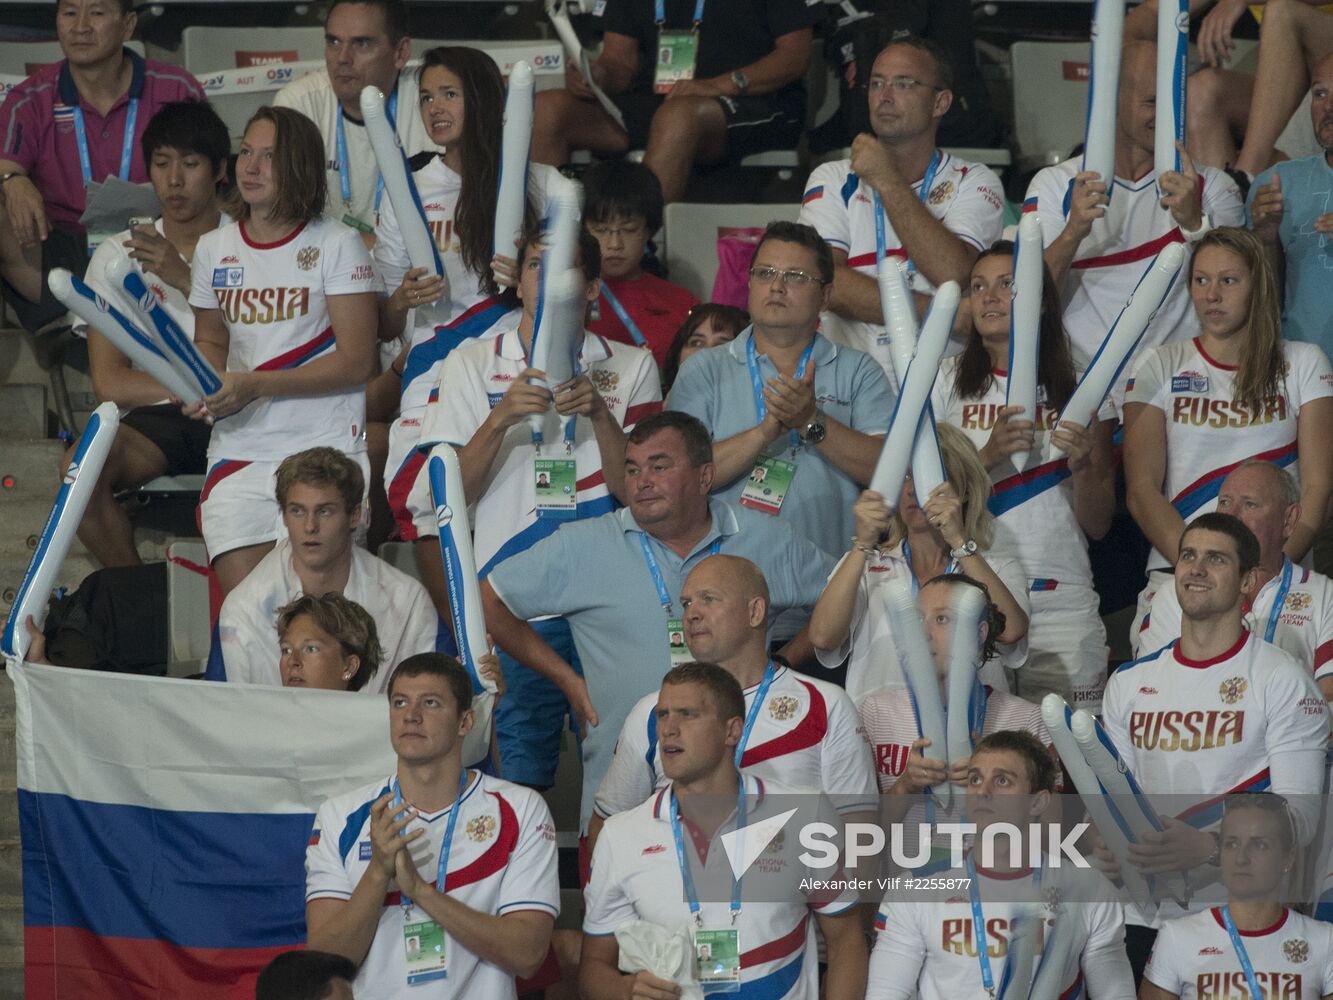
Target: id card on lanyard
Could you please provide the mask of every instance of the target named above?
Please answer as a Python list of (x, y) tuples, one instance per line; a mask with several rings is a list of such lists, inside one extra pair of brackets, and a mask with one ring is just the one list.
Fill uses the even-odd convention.
[[(795, 430), (789, 433), (790, 457), (784, 459), (760, 453), (738, 500), (741, 505), (775, 516), (779, 514), (796, 473), (796, 452), (800, 445), (799, 436)], [(757, 420), (761, 423), (767, 414), (763, 395), (764, 385), (758, 364), (752, 333), (746, 345), (746, 357), (754, 398)], [(814, 344), (813, 338), (800, 357), (796, 371), (797, 380), (804, 377), (812, 356)]]
[(705, 0), (696, 0), (692, 27), (689, 32), (665, 30), (665, 0), (655, 0), (655, 18), (658, 31), (657, 57), (654, 73), (654, 93), (663, 95), (668, 94), (678, 81), (694, 79), (699, 45), (699, 30), (705, 7)]
[[(673, 601), (666, 585), (647, 533), (642, 531), (639, 536), (644, 558), (666, 618), (666, 631), (671, 664), (673, 667), (691, 660), (692, 656), (686, 644), (683, 620), (675, 614)], [(721, 538), (719, 537), (709, 546), (709, 555), (716, 555), (720, 552)]]
[[(873, 191), (873, 208), (875, 224), (876, 246), (876, 265), (885, 258), (887, 253), (886, 218), (879, 192)], [(923, 205), (928, 205), (929, 199), (935, 176), (942, 161), (943, 153), (937, 148), (934, 152), (923, 176), (918, 193), (918, 198)], [(877, 338), (877, 343), (882, 346), (889, 343), (888, 332), (884, 331)], [(909, 256), (906, 261), (909, 279), (916, 269)]]
[[(128, 181), (130, 176), (139, 103), (139, 98), (135, 97), (128, 100), (118, 176), (121, 180)], [(93, 180), (85, 117), (81, 105), (76, 102), (72, 110), (72, 116), (82, 178), (85, 191)], [(101, 242), (113, 235), (115, 231), (91, 230), (87, 233), (88, 255), (92, 255)]]
[[(372, 225), (356, 217), (352, 210), (352, 197), (349, 160), (345, 133), (344, 116), (340, 107), (337, 117), (336, 134), (336, 153), (340, 182), (340, 190), (344, 211), (341, 221), (346, 225), (365, 233), (371, 233), (375, 230)], [(388, 97), (386, 113), (391, 130), (396, 131), (397, 85)], [(374, 209), (377, 214), (383, 191), (383, 177), (376, 171), (376, 191), (374, 201)]]
[[(669, 817), (684, 891), (692, 917), (695, 976), (705, 995), (740, 992), (740, 949), (738, 921), (741, 911), (741, 879), (733, 875), (730, 908), (730, 927), (709, 927), (705, 926), (686, 851), (674, 786), (669, 792)], [(743, 844), (746, 821), (745, 778), (738, 775), (737, 831)]]

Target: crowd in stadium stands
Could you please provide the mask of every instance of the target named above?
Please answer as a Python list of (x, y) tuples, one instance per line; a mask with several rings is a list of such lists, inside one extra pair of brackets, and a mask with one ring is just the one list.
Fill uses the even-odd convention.
[[(959, 80), (976, 77), (938, 42), (904, 32), (870, 55), (847, 154), (813, 168), (796, 221), (769, 224), (748, 263), (748, 308), (706, 303), (661, 275), (652, 240), (697, 169), (796, 146), (807, 128), (805, 76), (825, 6), (814, 0), (599, 0), (587, 5), (601, 51), (536, 99), (524, 234), (512, 247), (493, 244), (506, 83), (489, 55), (458, 45), (414, 53), (402, 0), (332, 0), (325, 25), (325, 70), (290, 83), (246, 123), (238, 152), (192, 76), (127, 49), (137, 23), (129, 0), (57, 0), (54, 19), (65, 59), (12, 87), (0, 108), (0, 280), (12, 313), (33, 332), (64, 321), (44, 276), (62, 266), (111, 299), (109, 269), (128, 258), (222, 378), (219, 390), (186, 407), (93, 327), (86, 331), (93, 389), (124, 415), (78, 535), (104, 568), (138, 565), (131, 521), (116, 496), (164, 474), (205, 474), (197, 515), (219, 596), (208, 679), (386, 696), (396, 773), (322, 804), (306, 861), (308, 951), (283, 954), (258, 978), (257, 997), (570, 997), (663, 1000), (716, 992), (754, 998), (991, 998), (1020, 936), (1019, 882), (1066, 916), (1059, 995), (1105, 999), (1333, 997), (1333, 928), (1294, 906), (1329, 892), (1333, 857), (1321, 858), (1333, 676), (1333, 367), (1333, 13), (1306, 0), (1262, 0), (1259, 69), (1253, 79), (1227, 69), (1240, 0), (1189, 0), (1204, 66), (1193, 78), (1180, 170), (1155, 172), (1156, 1), (1128, 15), (1119, 78), (1113, 178), (1086, 170), (1079, 155), (1036, 172), (1025, 195), (1044, 241), (1035, 416), (1008, 403), (1015, 250), (1000, 178), (938, 144)], [(839, 888), (740, 901), (727, 860), (709, 841), (748, 822), (727, 803), (803, 790), (830, 816), (909, 819), (934, 810), (919, 794), (954, 782), (977, 826), (1027, 822), (1068, 785), (1038, 703), (1051, 692), (1102, 717), (1107, 737), (1146, 793), (1181, 803), (1125, 858), (1092, 836), (1098, 871), (966, 860), (967, 893), (867, 906)], [(939, 286), (956, 281), (964, 297), (931, 396), (945, 481), (887, 497), (869, 489), (899, 386), (876, 271), (882, 258), (903, 262), (912, 303), (923, 316)], [(960, 761), (922, 735), (907, 642), (884, 610), (909, 581), (946, 703), (956, 610), (970, 593), (982, 609), (973, 673), (973, 755)], [(559, 188), (578, 175), (582, 221), (574, 263), (586, 319), (574, 377), (548, 388), (530, 360), (544, 286), (544, 220)], [(490, 642), (475, 678), (458, 660), (425, 453), (442, 442), (457, 450)], [(1185, 266), (1102, 403), (1086, 424), (1063, 413), (1146, 267), (1167, 244), (1184, 243)], [(358, 100), (367, 85), (384, 93), (444, 274), (413, 266), (401, 223), (383, 190)], [(554, 928), (561, 907), (555, 829), (547, 804), (567, 723), (581, 754), (583, 934)], [(112, 176), (154, 188), (162, 216), (117, 233), (84, 231), (85, 187)], [(1141, 590), (1128, 641), (1140, 659), (1109, 669), (1097, 540)], [(677, 978), (642, 963), (636, 920), (684, 938)], [(365, 548), (374, 509), (420, 566), (409, 576)], [(1274, 147), (1307, 92), (1316, 153), (1291, 160)], [(1183, 882), (1155, 911), (1120, 899), (1105, 880)], [(468, 768), (462, 744), (474, 725), (493, 725), (491, 760)], [(493, 720), (473, 714), (474, 681), (500, 686)], [(578, 149), (596, 157), (580, 176), (568, 161)]]

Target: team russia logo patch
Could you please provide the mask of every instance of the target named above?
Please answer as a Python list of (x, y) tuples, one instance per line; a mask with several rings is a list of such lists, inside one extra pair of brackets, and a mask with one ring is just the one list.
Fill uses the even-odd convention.
[(1288, 939), (1282, 943), (1283, 955), (1294, 964), (1303, 964), (1309, 959), (1309, 943), (1303, 939)]
[(953, 193), (954, 187), (951, 180), (946, 180), (932, 188), (928, 197), (928, 203), (932, 206), (937, 206), (943, 204)]
[(1219, 691), (1220, 696), (1224, 703), (1229, 705), (1237, 703), (1244, 695), (1248, 686), (1246, 679), (1237, 677), (1228, 679), (1222, 682)]
[(1293, 592), (1288, 595), (1284, 604), (1284, 609), (1294, 612), (1299, 612), (1304, 611), (1310, 608), (1312, 604), (1312, 596), (1306, 592)]
[(497, 825), (495, 818), (489, 815), (477, 816), (469, 821), (466, 827), (467, 836), (474, 842), (481, 843), (491, 839), (495, 836)]
[(1183, 371), (1171, 378), (1171, 392), (1176, 393), (1207, 393), (1209, 386), (1209, 380), (1207, 375), (1196, 371)]
[(604, 395), (615, 390), (618, 385), (618, 376), (617, 372), (601, 369), (593, 369), (588, 372), (588, 377), (598, 392)]
[(798, 708), (797, 699), (791, 696), (785, 695), (768, 700), (768, 711), (771, 717), (778, 721), (786, 721), (794, 717)]
[(318, 262), (320, 254), (319, 247), (303, 247), (298, 250), (296, 257), (297, 263), (299, 268), (304, 271), (312, 270)]

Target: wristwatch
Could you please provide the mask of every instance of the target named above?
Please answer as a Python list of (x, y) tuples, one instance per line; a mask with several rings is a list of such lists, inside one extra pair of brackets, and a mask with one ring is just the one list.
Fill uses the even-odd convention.
[(954, 560), (959, 560), (974, 555), (978, 550), (978, 546), (975, 540), (969, 539), (963, 545), (950, 551), (950, 558)]
[(739, 95), (743, 96), (747, 94), (750, 86), (750, 82), (748, 77), (742, 70), (738, 69), (729, 74), (731, 79), (738, 89)]
[(0, 189), (10, 180), (16, 177), (25, 177), (29, 175), (21, 171), (12, 171), (0, 175)]
[(802, 445), (818, 445), (825, 439), (826, 429), (822, 414), (816, 411), (812, 419), (799, 434), (799, 439)]

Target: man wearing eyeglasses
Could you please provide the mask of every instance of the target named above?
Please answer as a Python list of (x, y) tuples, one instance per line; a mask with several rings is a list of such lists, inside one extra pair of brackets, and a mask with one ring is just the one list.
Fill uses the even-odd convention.
[(828, 246), (813, 228), (796, 223), (776, 222), (769, 225), (755, 253), (750, 271), (749, 304), (753, 325), (725, 347), (697, 353), (683, 364), (669, 398), (670, 408), (690, 413), (705, 424), (713, 438), (716, 469), (714, 495), (787, 521), (794, 530), (827, 552), (839, 551), (853, 534), (851, 508), (861, 488), (869, 482), (893, 404), (893, 393), (883, 372), (869, 355), (831, 342), (818, 333), (821, 310), (827, 309), (834, 280), (834, 263)]
[(869, 83), (869, 111), (873, 135), (862, 133), (853, 142), (850, 159), (824, 163), (812, 172), (805, 189), (800, 221), (814, 227), (833, 249), (835, 271), (825, 328), (833, 338), (870, 353), (888, 373), (893, 370), (875, 274), (877, 259), (885, 256), (905, 263), (918, 312), (922, 314), (936, 286), (950, 279), (966, 288), (978, 252), (1000, 238), (1003, 225), (1003, 186), (989, 167), (956, 157), (936, 147), (938, 127), (952, 102), (952, 69), (947, 55), (932, 42), (910, 36), (890, 43), (875, 59)]

